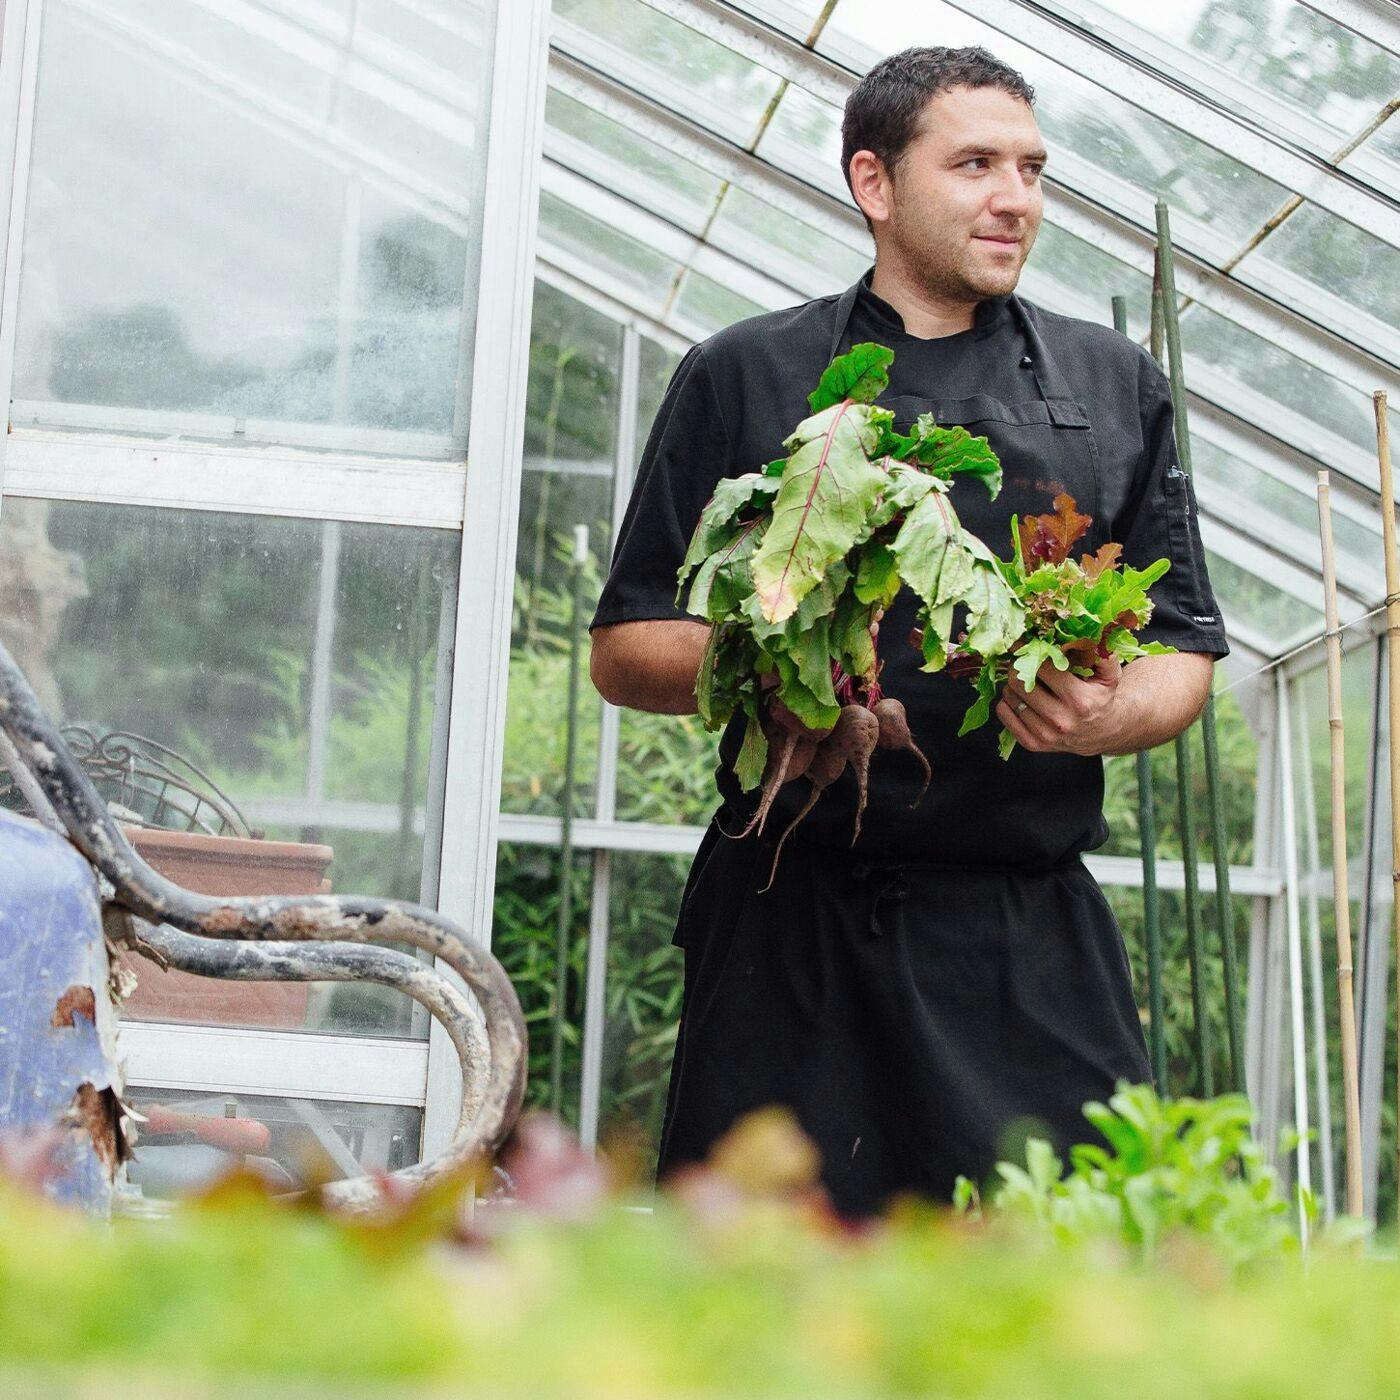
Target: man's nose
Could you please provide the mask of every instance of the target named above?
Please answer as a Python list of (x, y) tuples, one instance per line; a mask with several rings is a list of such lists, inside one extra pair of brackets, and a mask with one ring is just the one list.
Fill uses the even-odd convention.
[(989, 203), (990, 212), (1000, 217), (1011, 217), (1024, 218), (1029, 214), (1031, 207), (1031, 191), (1018, 169), (1004, 173), (998, 179)]

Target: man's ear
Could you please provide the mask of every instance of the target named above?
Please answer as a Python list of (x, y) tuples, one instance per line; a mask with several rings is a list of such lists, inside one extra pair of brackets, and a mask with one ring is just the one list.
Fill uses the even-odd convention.
[(893, 182), (882, 160), (871, 150), (859, 150), (852, 155), (849, 169), (852, 192), (858, 205), (873, 224), (885, 223), (891, 217), (893, 197)]

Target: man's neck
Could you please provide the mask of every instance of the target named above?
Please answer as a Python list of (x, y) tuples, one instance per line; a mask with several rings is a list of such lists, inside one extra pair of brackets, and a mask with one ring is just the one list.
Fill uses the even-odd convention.
[(978, 303), (939, 297), (908, 274), (904, 268), (892, 260), (877, 259), (870, 289), (899, 313), (908, 334), (925, 339), (939, 338), (970, 329), (973, 325)]

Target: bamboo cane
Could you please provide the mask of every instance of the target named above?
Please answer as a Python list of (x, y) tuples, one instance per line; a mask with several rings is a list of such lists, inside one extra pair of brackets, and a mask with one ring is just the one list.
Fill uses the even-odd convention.
[[(1198, 1073), (1196, 1091), (1209, 1098), (1214, 1091), (1210, 1033), (1204, 981), (1204, 956), (1199, 914), (1198, 864), (1191, 797), (1193, 782), (1188, 729), (1174, 739), (1177, 781), (1178, 815), (1184, 874), (1183, 901), (1186, 925), (1194, 1036)], [(1170, 293), (1169, 232), (1163, 225), (1164, 206), (1158, 202), (1158, 240), (1154, 263), (1152, 337), (1152, 353), (1160, 364), (1163, 360), (1163, 342), (1176, 318), (1168, 319), (1167, 306), (1175, 307), (1174, 288)], [(1178, 400), (1177, 385), (1180, 379), (1179, 357), (1166, 356), (1174, 371), (1170, 373), (1179, 457), (1185, 428), (1184, 397)]]
[(1359, 1217), (1364, 1214), (1357, 1035), (1355, 1014), (1348, 878), (1348, 847), (1344, 759), (1345, 751), (1342, 706), (1342, 655), (1336, 584), (1329, 472), (1319, 471), (1317, 487), (1324, 587), (1331, 780), (1331, 808), (1334, 920), (1337, 948), (1337, 991), (1339, 1000), (1346, 1157), (1346, 1198), (1348, 1214)]
[[(1396, 505), (1390, 453), (1387, 394), (1379, 389), (1373, 396), (1376, 423), (1385, 561), (1387, 625), (1387, 661), (1389, 677), (1389, 720), (1392, 847), (1392, 880), (1400, 887), (1400, 560), (1397, 556), (1395, 513)], [(1397, 999), (1400, 999), (1400, 888), (1394, 890), (1393, 907)], [(1398, 1078), (1396, 1097), (1400, 1100), (1400, 1082)]]
[[(1149, 750), (1140, 750), (1135, 755), (1140, 850), (1143, 874), (1144, 935), (1147, 964), (1150, 1059), (1154, 1083), (1159, 1095), (1166, 1092), (1166, 1069), (1164, 1007), (1161, 971), (1160, 924), (1160, 901), (1157, 882), (1155, 814), (1151, 759)], [(1113, 296), (1111, 303), (1115, 329), (1126, 336), (1128, 328), (1126, 297)], [(1152, 309), (1154, 341), (1160, 341), (1160, 297), (1154, 294)], [(1154, 343), (1154, 354), (1160, 354), (1160, 345)]]

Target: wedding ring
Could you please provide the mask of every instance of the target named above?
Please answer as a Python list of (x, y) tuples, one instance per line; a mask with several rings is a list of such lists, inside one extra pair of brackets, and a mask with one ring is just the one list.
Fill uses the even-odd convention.
[(1015, 711), (1018, 715), (1024, 711), (1029, 707), (1028, 701), (1023, 700), (1018, 702)]

